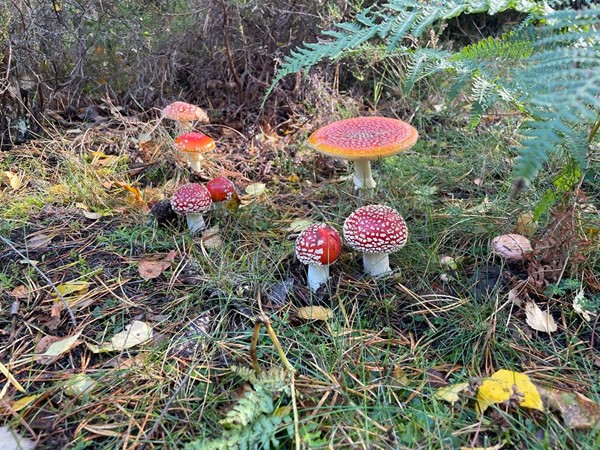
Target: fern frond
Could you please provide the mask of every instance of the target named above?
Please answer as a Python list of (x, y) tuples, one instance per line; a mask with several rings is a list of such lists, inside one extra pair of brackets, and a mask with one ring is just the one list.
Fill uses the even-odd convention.
[(541, 3), (522, 0), (435, 0), (425, 4), (415, 0), (391, 0), (383, 5), (380, 12), (372, 7), (362, 10), (354, 21), (335, 24), (334, 29), (321, 33), (327, 38), (316, 44), (305, 43), (291, 52), (285, 57), (265, 95), (265, 99), (270, 95), (276, 84), (286, 76), (314, 66), (324, 60), (334, 60), (376, 37), (382, 39), (388, 51), (392, 51), (398, 48), (400, 42), (409, 35), (418, 38), (434, 23), (452, 18), (461, 14), (471, 14), (491, 11), (498, 12), (511, 9), (532, 14), (542, 15), (544, 9)]

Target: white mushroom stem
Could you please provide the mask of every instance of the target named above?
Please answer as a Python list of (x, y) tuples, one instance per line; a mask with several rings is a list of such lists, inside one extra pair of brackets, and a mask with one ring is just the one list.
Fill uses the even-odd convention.
[(203, 157), (201, 153), (196, 153), (186, 152), (185, 155), (189, 162), (191, 171), (195, 173), (200, 173), (201, 171), (201, 165), (204, 158)]
[(308, 268), (307, 277), (307, 283), (310, 289), (315, 293), (319, 288), (319, 287), (327, 282), (329, 278), (329, 265), (319, 265), (309, 264)]
[(356, 189), (372, 189), (376, 187), (376, 183), (372, 176), (370, 161), (368, 160), (358, 160), (354, 161), (354, 165), (355, 173), (353, 178)]
[(392, 271), (389, 264), (389, 253), (363, 253), (363, 261), (364, 271), (368, 274), (375, 277), (383, 275)]
[(186, 216), (186, 220), (190, 234), (195, 234), (195, 233), (204, 229), (206, 225), (203, 217), (201, 213), (189, 214), (189, 212)]

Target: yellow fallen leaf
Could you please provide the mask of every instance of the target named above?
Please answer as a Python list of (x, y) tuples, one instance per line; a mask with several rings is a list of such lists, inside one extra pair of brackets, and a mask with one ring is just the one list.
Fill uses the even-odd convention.
[(492, 376), (485, 379), (479, 388), (476, 396), (478, 409), (481, 414), (491, 405), (505, 402), (511, 399), (516, 400), (521, 407), (543, 411), (543, 403), (536, 386), (532, 383), (527, 375), (505, 369), (501, 369)]
[(41, 394), (34, 394), (36, 395), (32, 395), (24, 397), (16, 401), (11, 404), (11, 408), (16, 412), (23, 410), (25, 408), (31, 403), (41, 396)]
[(453, 404), (459, 400), (459, 396), (458, 394), (468, 387), (469, 383), (467, 381), (462, 383), (458, 383), (451, 385), (445, 386), (437, 390), (437, 392), (433, 395), (437, 398)]
[(543, 332), (547, 333), (551, 333), (557, 330), (557, 325), (555, 321), (552, 316), (548, 313), (541, 310), (534, 302), (529, 301), (525, 304), (526, 322), (532, 329)]
[(40, 363), (45, 364), (49, 364), (55, 361), (59, 357), (63, 354), (71, 350), (75, 346), (77, 345), (77, 340), (82, 332), (79, 332), (74, 335), (67, 338), (61, 339), (50, 344), (44, 353), (35, 354), (35, 360)]
[(57, 286), (56, 287), (58, 291), (63, 297), (67, 297), (74, 293), (83, 294), (87, 292), (89, 288), (89, 283), (85, 281), (73, 281), (71, 282), (64, 283)]
[[(6, 366), (2, 363), (0, 361), (0, 372), (6, 377), (10, 384), (11, 384), (18, 390), (23, 393), (27, 392), (26, 391), (10, 372)], [(8, 382), (5, 386), (5, 387), (9, 385)], [(0, 396), (1, 400), (2, 396)]]
[(133, 347), (144, 343), (152, 339), (153, 335), (152, 328), (146, 323), (139, 321), (134, 321), (129, 325), (123, 331), (114, 335), (110, 340), (111, 341), (98, 346), (93, 344), (85, 343), (93, 353), (97, 353), (115, 351), (119, 351)]
[(305, 307), (298, 308), (297, 313), (298, 317), (305, 320), (317, 320), (326, 321), (333, 317), (333, 313), (331, 309), (319, 306), (311, 306)]
[(22, 183), (21, 179), (18, 174), (8, 171), (4, 171), (2, 174), (2, 178), (4, 182), (14, 190), (20, 189), (18, 188), (21, 187)]
[(73, 397), (81, 395), (85, 393), (90, 393), (96, 386), (97, 382), (81, 372), (70, 377), (65, 383), (63, 387), (65, 394)]
[(253, 196), (258, 196), (262, 194), (266, 189), (266, 185), (264, 183), (258, 182), (257, 183), (253, 183), (249, 185), (245, 188), (245, 191), (248, 195)]
[(292, 221), (289, 226), (285, 229), (285, 231), (292, 232), (299, 232), (306, 228), (314, 222), (312, 222), (306, 219), (298, 219), (293, 221)]
[(146, 204), (143, 199), (139, 190), (135, 187), (134, 187), (122, 182), (114, 182), (115, 185), (124, 189), (131, 193), (135, 201), (136, 202), (144, 205)]

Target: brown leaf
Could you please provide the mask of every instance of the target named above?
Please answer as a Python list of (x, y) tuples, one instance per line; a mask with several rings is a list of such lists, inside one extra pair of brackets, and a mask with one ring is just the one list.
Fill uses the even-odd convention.
[(29, 292), (26, 286), (22, 285), (20, 285), (16, 287), (11, 291), (10, 295), (18, 299), (27, 299), (29, 295)]
[(139, 263), (139, 273), (142, 278), (146, 280), (154, 279), (161, 275), (163, 271), (170, 267), (176, 255), (176, 251), (170, 251), (164, 259), (156, 261), (150, 260), (141, 260)]
[(547, 401), (550, 408), (560, 412), (566, 426), (572, 429), (590, 429), (596, 427), (600, 424), (600, 405), (583, 395), (576, 392), (566, 392), (558, 390), (545, 390), (544, 388), (538, 387), (541, 396)]
[(59, 337), (50, 335), (46, 335), (41, 338), (38, 342), (35, 347), (35, 353), (44, 353), (52, 344), (61, 340), (63, 338)]
[(17, 190), (22, 184), (21, 179), (18, 174), (8, 171), (4, 171), (2, 174), (2, 178), (5, 183), (6, 184), (12, 188), (10, 189)]
[(51, 241), (53, 237), (42, 233), (35, 233), (27, 236), (26, 244), (28, 249), (43, 249), (47, 248)]

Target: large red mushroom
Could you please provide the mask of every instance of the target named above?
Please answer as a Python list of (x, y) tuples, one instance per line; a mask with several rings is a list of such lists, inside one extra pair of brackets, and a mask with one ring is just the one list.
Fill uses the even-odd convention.
[(363, 266), (366, 273), (373, 276), (381, 276), (391, 271), (389, 263), (389, 254), (396, 251), (404, 246), (408, 237), (407, 227), (405, 221), (397, 211), (390, 207), (382, 205), (369, 205), (358, 208), (345, 221), (343, 228), (345, 240), (351, 248), (363, 253)]
[(183, 153), (188, 161), (192, 172), (199, 173), (201, 170), (201, 163), (204, 159), (203, 155), (216, 147), (216, 143), (211, 137), (199, 132), (191, 132), (178, 136), (175, 140), (175, 147)]
[(308, 225), (299, 235), (296, 241), (295, 250), (296, 255), (300, 262), (308, 265), (307, 279), (307, 283), (310, 289), (315, 293), (319, 287), (327, 282), (329, 278), (329, 265), (336, 261), (341, 252), (342, 244), (340, 236), (334, 228), (324, 223)]
[(181, 186), (176, 190), (171, 200), (171, 205), (174, 212), (180, 215), (185, 216), (190, 234), (193, 234), (205, 228), (205, 222), (202, 214), (210, 210), (212, 203), (210, 194), (204, 185), (196, 183), (190, 183)]
[(418, 141), (418, 133), (416, 129), (406, 122), (397, 119), (373, 116), (374, 117), (360, 117), (336, 121), (317, 130), (308, 138), (308, 145), (321, 153), (336, 158), (354, 161), (355, 170), (354, 183), (357, 189), (372, 189), (376, 187), (376, 183), (372, 177), (370, 161), (388, 157), (410, 148)]

